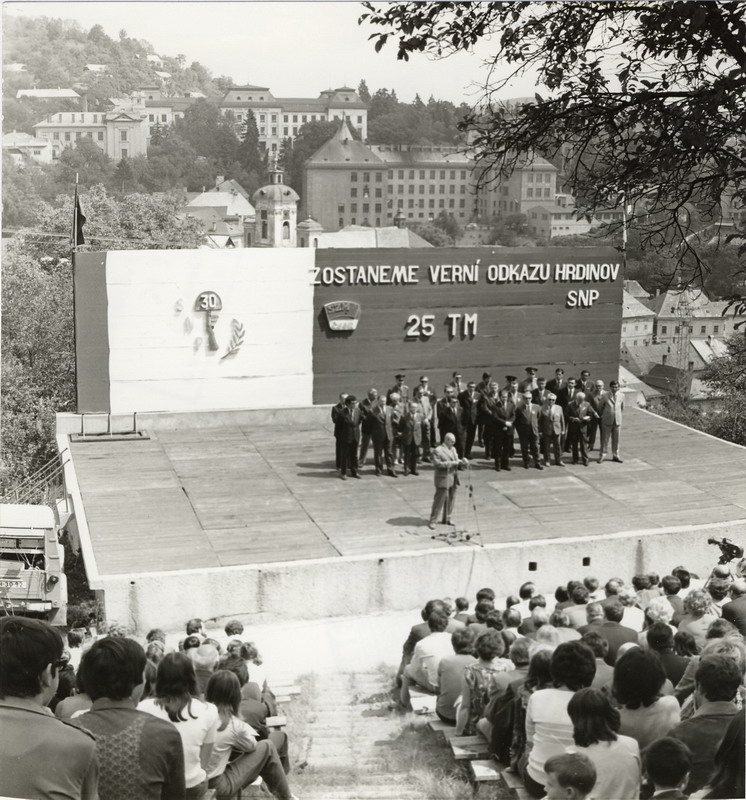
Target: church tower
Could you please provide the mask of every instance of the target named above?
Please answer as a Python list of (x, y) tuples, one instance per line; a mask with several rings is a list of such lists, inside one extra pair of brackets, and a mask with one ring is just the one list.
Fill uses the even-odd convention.
[(300, 197), (294, 190), (283, 183), (283, 172), (278, 167), (277, 153), (271, 153), (269, 157), (269, 183), (256, 191), (251, 198), (256, 212), (254, 239), (254, 247), (296, 247), (297, 204)]

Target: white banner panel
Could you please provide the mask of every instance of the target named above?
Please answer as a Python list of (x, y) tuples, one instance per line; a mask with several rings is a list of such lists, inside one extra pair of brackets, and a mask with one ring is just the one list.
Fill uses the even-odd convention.
[(115, 413), (306, 406), (312, 404), (313, 249), (260, 249), (225, 250), (119, 251), (107, 253), (106, 264), (111, 412)]

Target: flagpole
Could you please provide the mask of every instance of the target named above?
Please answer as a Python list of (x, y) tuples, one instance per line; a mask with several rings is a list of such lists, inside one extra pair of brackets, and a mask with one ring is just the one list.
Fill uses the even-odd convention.
[(77, 211), (79, 203), (78, 196), (78, 173), (76, 173), (75, 180), (75, 189), (73, 207), (73, 221), (71, 235), (71, 262), (73, 325), (74, 388), (75, 394), (75, 412), (77, 413), (79, 407), (78, 388), (77, 345), (77, 322), (75, 292), (75, 273), (77, 241), (77, 230), (78, 222)]

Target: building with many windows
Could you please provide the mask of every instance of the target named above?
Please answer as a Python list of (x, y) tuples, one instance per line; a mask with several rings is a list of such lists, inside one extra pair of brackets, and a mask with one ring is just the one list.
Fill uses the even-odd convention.
[(52, 157), (56, 159), (65, 147), (74, 145), (76, 141), (87, 136), (110, 157), (116, 161), (141, 155), (146, 155), (148, 133), (144, 118), (140, 112), (116, 108), (106, 112), (60, 112), (52, 114), (34, 126), (36, 138), (50, 142), (52, 149)]
[(304, 123), (316, 121), (340, 121), (346, 117), (364, 140), (367, 136), (367, 106), (351, 87), (343, 87), (322, 91), (318, 98), (285, 98), (275, 97), (267, 86), (244, 85), (230, 88), (219, 105), (223, 114), (232, 114), (238, 133), (245, 122), (249, 110), (254, 113), (259, 133), (259, 138), (268, 151), (279, 151), (283, 140), (295, 138)]
[(13, 131), (2, 136), (2, 153), (8, 153), (16, 164), (23, 165), (28, 159), (41, 163), (52, 163), (52, 146), (48, 140), (40, 139), (23, 132)]

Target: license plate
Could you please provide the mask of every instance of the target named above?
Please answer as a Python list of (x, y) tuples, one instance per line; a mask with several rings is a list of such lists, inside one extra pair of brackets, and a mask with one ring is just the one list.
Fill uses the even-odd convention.
[(26, 588), (26, 582), (20, 579), (0, 579), (0, 588), (11, 588), (15, 589), (20, 588)]

